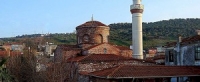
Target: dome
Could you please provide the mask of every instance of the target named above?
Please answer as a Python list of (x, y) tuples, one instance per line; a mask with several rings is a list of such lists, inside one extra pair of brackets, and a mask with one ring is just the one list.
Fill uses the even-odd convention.
[(85, 22), (85, 23), (78, 26), (77, 27), (77, 28), (88, 27), (92, 27), (105, 26), (107, 27), (108, 26), (98, 21), (87, 21), (89, 22)]

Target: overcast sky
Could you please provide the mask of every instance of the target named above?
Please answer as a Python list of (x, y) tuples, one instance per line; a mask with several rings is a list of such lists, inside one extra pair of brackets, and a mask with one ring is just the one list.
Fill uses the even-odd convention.
[[(75, 27), (87, 21), (90, 21), (93, 14), (94, 20), (100, 21), (105, 24), (117, 23), (122, 22), (131, 22), (130, 4), (131, 5), (133, 0), (0, 0), (0, 37), (8, 37), (26, 34), (43, 33), (64, 33), (71, 32), (75, 31)], [(179, 18), (200, 18), (200, 5), (199, 7), (200, 0), (142, 0), (143, 5), (144, 3), (145, 8), (143, 16), (143, 22), (153, 22), (157, 21), (164, 20)]]

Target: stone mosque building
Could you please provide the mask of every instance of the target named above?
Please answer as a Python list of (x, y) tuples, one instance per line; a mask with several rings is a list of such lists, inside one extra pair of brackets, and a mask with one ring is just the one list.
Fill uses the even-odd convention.
[[(146, 61), (141, 59), (137, 59), (133, 58), (132, 54), (132, 50), (130, 48), (122, 46), (119, 46), (109, 43), (108, 36), (109, 38), (109, 32), (110, 28), (106, 25), (98, 21), (91, 20), (91, 21), (86, 22), (76, 27), (77, 35), (77, 44), (75, 45), (58, 45), (55, 51), (54, 60), (54, 64), (58, 67), (61, 66), (61, 67), (57, 69), (63, 69), (57, 71), (56, 78), (54, 82), (89, 82), (169, 82), (174, 78), (184, 77), (191, 80), (200, 80), (195, 76), (200, 76), (199, 67), (175, 66), (164, 66), (156, 65), (156, 63), (152, 61)], [(60, 73), (64, 73), (60, 75), (59, 76)]]
[(77, 35), (77, 45), (59, 45), (57, 49), (57, 52), (60, 51), (58, 52), (60, 53), (56, 53), (55, 57), (55, 61), (67, 60), (68, 58), (75, 57), (78, 55), (83, 55), (100, 54), (112, 54), (121, 56), (126, 57), (132, 57), (132, 50), (127, 47), (114, 45), (110, 43), (109, 42), (108, 38), (109, 36), (109, 32), (110, 28), (106, 25), (98, 21), (94, 21), (93, 20), (89, 21), (76, 27)]

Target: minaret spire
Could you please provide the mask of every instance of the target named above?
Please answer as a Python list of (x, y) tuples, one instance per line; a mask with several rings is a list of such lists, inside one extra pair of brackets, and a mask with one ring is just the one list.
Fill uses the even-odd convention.
[(91, 21), (93, 21), (93, 15), (92, 13)]
[(132, 40), (133, 58), (142, 59), (143, 59), (143, 42), (142, 27), (142, 20), (143, 8), (144, 8), (142, 4), (141, 5), (141, 0), (133, 0), (133, 4), (131, 6), (130, 10), (132, 14)]
[(91, 26), (93, 27), (94, 26), (94, 22), (93, 15), (92, 13), (91, 22), (92, 22)]

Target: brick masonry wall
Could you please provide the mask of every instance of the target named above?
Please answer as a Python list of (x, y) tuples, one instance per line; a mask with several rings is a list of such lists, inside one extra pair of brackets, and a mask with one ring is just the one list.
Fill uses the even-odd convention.
[(120, 55), (126, 57), (132, 57), (132, 50), (121, 50), (112, 45), (105, 43), (106, 44), (102, 44), (93, 48), (89, 49), (84, 51), (84, 55), (91, 54), (111, 54)]
[(108, 68), (115, 67), (121, 65), (156, 65), (151, 63), (145, 63), (147, 62), (144, 63), (140, 61), (132, 60), (119, 60), (121, 61), (116, 61), (102, 62), (86, 62), (88, 63), (82, 62), (78, 64), (79, 68), (78, 66), (79, 70), (79, 73), (81, 71), (88, 72), (92, 72), (102, 70)]
[[(83, 43), (97, 43), (95, 44), (102, 43), (108, 43), (109, 29), (109, 27), (104, 26), (101, 26), (97, 27), (87, 27), (79, 28), (77, 29), (77, 33), (78, 43), (77, 41), (78, 44)], [(83, 37), (85, 35), (89, 35), (89, 42), (84, 42)]]
[(107, 43), (103, 44), (102, 44), (98, 46), (88, 50), (87, 51), (86, 55), (87, 54), (112, 54), (119, 55), (120, 54), (120, 50), (117, 48), (109, 44), (105, 44)]
[[(89, 80), (88, 76), (87, 78), (87, 73), (101, 70), (108, 68), (115, 67), (121, 65), (154, 65), (156, 64), (148, 63), (144, 63), (140, 61), (134, 60), (122, 60), (118, 61), (112, 61), (102, 62), (104, 61), (100, 62), (94, 62), (96, 61), (92, 62), (93, 61), (89, 62), (76, 62), (66, 63), (64, 67), (66, 67), (65, 70), (66, 70), (65, 73), (68, 74), (65, 79), (67, 79), (67, 82), (88, 82)], [(90, 79), (92, 79), (91, 77)], [(99, 81), (101, 81), (100, 79)]]
[(77, 55), (81, 53), (81, 50), (71, 50), (67, 51), (63, 51), (63, 57), (62, 57), (64, 61), (72, 57), (76, 57)]
[(121, 55), (125, 57), (133, 57), (132, 54), (132, 50), (121, 50)]

